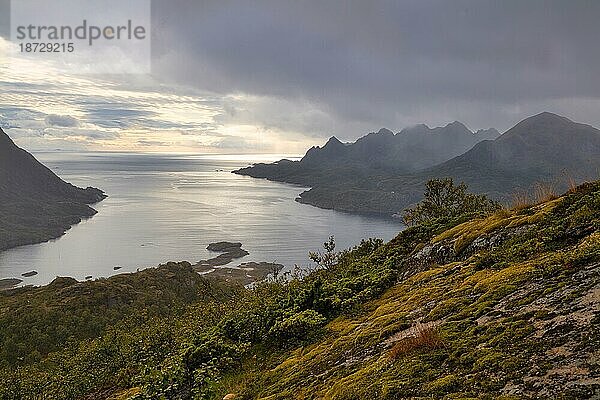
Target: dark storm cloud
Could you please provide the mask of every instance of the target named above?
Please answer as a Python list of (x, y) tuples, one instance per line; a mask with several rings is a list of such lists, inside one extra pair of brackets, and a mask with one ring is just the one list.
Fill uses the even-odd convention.
[(354, 126), (402, 128), (406, 124), (418, 122), (439, 123), (460, 118), (472, 128), (494, 126), (503, 129), (529, 114), (545, 109), (560, 112), (599, 125), (600, 117), (597, 112), (589, 113), (580, 104), (600, 98), (600, 48), (597, 44), (600, 34), (600, 1), (569, 1), (514, 0), (494, 1), (474, 0), (440, 1), (425, 0), (405, 1), (212, 1), (156, 0), (153, 4), (153, 72), (163, 78), (223, 94), (240, 93), (270, 97), (274, 103), (302, 98), (330, 116), (319, 128), (327, 131), (344, 130)]
[(99, 102), (93, 99), (85, 104), (85, 113), (86, 111), (88, 121), (105, 128), (124, 128), (134, 126), (139, 119), (146, 117), (150, 117), (156, 115), (155, 112), (139, 109), (126, 108), (132, 106), (131, 104), (127, 104), (111, 102)]
[[(42, 128), (47, 111), (37, 116), (10, 109), (20, 100), (20, 109), (32, 108), (31, 104), (61, 102), (76, 110), (82, 136), (91, 123), (91, 132), (147, 128), (159, 131), (177, 131), (180, 136), (231, 134), (240, 126), (264, 134), (268, 141), (322, 143), (324, 138), (333, 134), (348, 141), (384, 126), (395, 131), (421, 122), (436, 127), (458, 119), (472, 129), (495, 127), (503, 131), (521, 119), (545, 110), (562, 114), (579, 121), (600, 126), (600, 45), (600, 0), (415, 0), (411, 1), (357, 0), (259, 0), (152, 0), (152, 79), (136, 75), (110, 76), (117, 86), (92, 82), (105, 77), (87, 76), (91, 89), (82, 94), (75, 83), (10, 81), (1, 75), (0, 125), (30, 129), (34, 135)], [(0, 36), (8, 37), (9, 0), (0, 0)], [(222, 147), (235, 146), (236, 135), (215, 142)], [(248, 144), (240, 137), (238, 143), (242, 149)], [(58, 107), (57, 114), (70, 114)]]

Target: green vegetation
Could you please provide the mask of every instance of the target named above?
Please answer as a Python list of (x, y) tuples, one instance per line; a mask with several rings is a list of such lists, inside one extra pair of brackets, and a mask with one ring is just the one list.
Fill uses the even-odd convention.
[(128, 318), (137, 325), (156, 317), (178, 315), (184, 311), (186, 305), (209, 299), (227, 299), (235, 294), (237, 288), (204, 279), (192, 270), (190, 263), (168, 263), (133, 274), (124, 274), (92, 281), (79, 282), (71, 278), (57, 278), (46, 287), (23, 287), (0, 293), (0, 366), (11, 366), (26, 365), (43, 359), (47, 354), (63, 347), (69, 342), (101, 336), (108, 327)]
[[(334, 236), (330, 236), (327, 242), (323, 243), (324, 252), (309, 252), (309, 258), (314, 262), (321, 268), (329, 268), (337, 264), (339, 256), (335, 251), (335, 241)], [(382, 243), (377, 243), (377, 245), (381, 245)]]
[[(600, 183), (585, 184), (552, 201), (511, 210), (502, 210), (459, 223), (461, 218), (410, 227), (388, 243), (367, 239), (353, 249), (335, 255), (336, 262), (307, 274), (284, 275), (250, 289), (225, 289), (217, 283), (199, 279), (204, 290), (191, 297), (175, 296), (182, 307), (164, 308), (157, 304), (157, 312), (147, 313), (141, 305), (158, 297), (156, 291), (146, 298), (140, 285), (140, 300), (120, 302), (123, 318), (105, 319), (106, 310), (88, 315), (89, 321), (101, 320), (103, 328), (93, 332), (83, 331), (64, 342), (57, 339), (56, 351), (10, 363), (0, 373), (0, 399), (52, 398), (57, 399), (95, 398), (128, 399), (220, 399), (228, 393), (236, 393), (236, 399), (272, 399), (529, 398), (589, 398), (599, 389), (596, 378), (600, 371), (595, 359), (600, 343), (598, 286), (600, 279)], [(32, 308), (40, 309), (62, 289), (50, 286), (32, 294)], [(26, 305), (28, 292), (15, 292), (2, 298), (1, 315), (4, 319), (9, 302)], [(53, 323), (38, 313), (27, 329), (46, 329), (50, 336)], [(184, 273), (188, 265), (171, 265), (171, 273)], [(90, 311), (90, 307), (72, 307), (71, 316)], [(118, 283), (107, 279), (101, 293)], [(124, 275), (122, 284), (136, 278), (138, 274)], [(330, 245), (324, 253), (335, 253)]]
[(449, 221), (458, 218), (473, 218), (479, 216), (486, 215), (501, 208), (500, 204), (489, 199), (484, 195), (478, 195), (467, 192), (467, 186), (464, 182), (455, 186), (452, 178), (445, 178), (443, 179), (432, 179), (427, 182), (423, 200), (415, 206), (404, 211), (403, 220), (407, 226), (411, 226), (425, 224), (430, 224), (439, 221)]

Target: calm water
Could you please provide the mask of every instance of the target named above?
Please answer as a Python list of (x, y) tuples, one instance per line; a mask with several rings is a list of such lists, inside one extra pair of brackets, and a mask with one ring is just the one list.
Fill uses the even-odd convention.
[[(346, 248), (367, 237), (392, 238), (403, 227), (395, 221), (335, 212), (297, 203), (293, 200), (304, 188), (236, 175), (230, 171), (254, 162), (279, 160), (279, 155), (265, 156), (165, 155), (121, 153), (39, 153), (35, 156), (64, 179), (79, 186), (95, 186), (105, 191), (110, 197), (93, 207), (99, 211), (96, 216), (75, 226), (59, 239), (46, 243), (21, 247), (0, 253), (0, 278), (19, 277), (27, 284), (46, 284), (57, 276), (71, 276), (80, 280), (88, 275), (103, 277), (156, 265), (168, 261), (196, 261), (212, 256), (205, 248), (209, 243), (222, 240), (242, 242), (250, 255), (238, 261), (269, 261), (281, 263), (289, 267), (308, 264), (307, 251), (318, 249), (329, 235), (335, 235), (338, 248)], [(40, 272), (36, 277), (24, 278), (20, 274), (33, 270)], [(114, 271), (113, 266), (122, 266), (122, 270)]]

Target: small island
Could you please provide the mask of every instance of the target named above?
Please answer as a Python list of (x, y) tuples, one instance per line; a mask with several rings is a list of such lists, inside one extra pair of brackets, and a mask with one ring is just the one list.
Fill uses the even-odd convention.
[(249, 255), (249, 252), (242, 248), (242, 243), (221, 241), (209, 244), (206, 249), (210, 251), (222, 253), (215, 257), (205, 260), (199, 261), (194, 267), (195, 271), (205, 276), (223, 279), (228, 282), (234, 282), (244, 285), (248, 285), (265, 279), (272, 274), (276, 274), (285, 267), (281, 264), (265, 262), (250, 262), (242, 263), (234, 267), (225, 267), (225, 265), (236, 259)]
[(218, 242), (212, 243), (207, 246), (207, 250), (214, 252), (223, 253), (215, 257), (206, 260), (202, 260), (197, 263), (197, 266), (204, 267), (211, 267), (220, 266), (228, 264), (235, 259), (241, 258), (249, 254), (246, 250), (242, 249), (242, 244), (238, 242), (230, 242), (222, 241)]
[(21, 279), (13, 278), (8, 278), (4, 279), (0, 279), (0, 290), (4, 290), (13, 288), (23, 282)]

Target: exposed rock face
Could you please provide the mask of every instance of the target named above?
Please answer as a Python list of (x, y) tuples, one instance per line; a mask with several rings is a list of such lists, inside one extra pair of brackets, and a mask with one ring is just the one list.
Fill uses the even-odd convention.
[[(531, 358), (531, 367), (518, 379), (506, 383), (501, 394), (531, 398), (557, 398), (567, 392), (578, 398), (589, 398), (600, 392), (600, 376), (597, 372), (600, 365), (600, 275), (600, 262), (591, 262), (582, 267), (561, 288), (556, 278), (557, 291), (548, 291), (553, 283), (543, 278), (518, 288), (481, 315), (475, 322), (482, 327), (505, 323), (509, 320), (527, 320), (532, 330), (531, 336), (537, 340), (543, 341), (548, 350)], [(482, 253), (487, 253), (506, 245), (509, 240), (536, 233), (537, 225), (522, 221), (523, 225), (501, 228), (476, 237), (458, 252), (456, 247), (461, 238), (455, 236), (428, 244), (411, 256), (406, 264), (412, 267), (403, 275), (405, 279), (434, 265), (451, 265), (456, 262), (456, 267), (447, 269), (447, 274), (457, 273), (461, 267), (460, 263)], [(438, 320), (426, 323), (439, 325), (444, 321)], [(541, 367), (550, 363), (552, 367), (548, 370)], [(399, 334), (389, 340), (393, 341)]]
[[(522, 287), (491, 309), (486, 324), (508, 318), (525, 318), (530, 315), (529, 322), (534, 330), (533, 337), (543, 342), (548, 349), (542, 354), (536, 354), (531, 359), (531, 367), (523, 376), (507, 383), (502, 390), (502, 394), (546, 398), (557, 398), (566, 392), (577, 398), (589, 398), (600, 393), (600, 377), (598, 370), (600, 363), (600, 284), (597, 279), (600, 274), (600, 263), (592, 263), (583, 268), (573, 276), (573, 281), (579, 284), (566, 286), (555, 291), (541, 296), (531, 303), (521, 306), (510, 306), (526, 299), (536, 292), (534, 287)], [(548, 369), (542, 367), (549, 364), (553, 366)]]

